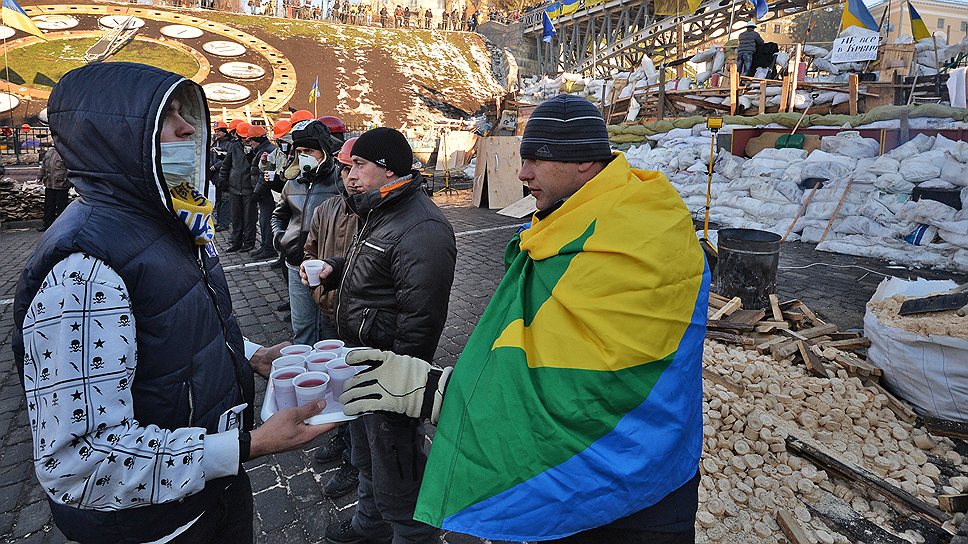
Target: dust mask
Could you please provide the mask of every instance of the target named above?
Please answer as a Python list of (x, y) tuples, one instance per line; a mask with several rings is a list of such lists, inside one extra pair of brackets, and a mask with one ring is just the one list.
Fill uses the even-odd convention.
[(303, 174), (309, 173), (313, 171), (319, 166), (319, 162), (314, 156), (302, 153), (301, 152), (298, 156), (299, 169)]
[(187, 182), (193, 186), (197, 172), (196, 159), (196, 143), (192, 141), (181, 141), (179, 142), (161, 142), (161, 158), (162, 172), (168, 187), (172, 188)]

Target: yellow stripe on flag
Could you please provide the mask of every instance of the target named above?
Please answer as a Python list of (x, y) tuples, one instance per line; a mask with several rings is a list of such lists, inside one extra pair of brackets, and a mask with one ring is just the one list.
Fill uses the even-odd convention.
[(915, 40), (919, 40), (932, 37), (923, 20), (912, 4), (909, 1), (908, 6), (911, 20), (912, 32)]
[(45, 40), (46, 39), (43, 33), (37, 26), (26, 14), (15, 0), (3, 0), (2, 9), (0, 12), (0, 16), (4, 25), (33, 35)]

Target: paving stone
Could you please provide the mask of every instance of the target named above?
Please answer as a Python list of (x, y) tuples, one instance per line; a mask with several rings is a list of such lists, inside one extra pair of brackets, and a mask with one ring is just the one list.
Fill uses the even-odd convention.
[(301, 526), (297, 525), (293, 525), (274, 531), (269, 532), (264, 541), (267, 544), (304, 544), (308, 542), (303, 531)]
[(50, 510), (48, 502), (45, 500), (32, 503), (21, 509), (18, 515), (13, 532), (14, 536), (21, 537), (33, 533), (40, 530), (47, 524), (50, 519)]
[(13, 510), (20, 498), (24, 485), (21, 483), (16, 483), (0, 488), (0, 512), (7, 512)]
[(288, 497), (287, 491), (279, 486), (262, 492), (255, 495), (255, 507), (262, 525), (262, 529), (267, 532), (271, 532), (289, 525), (295, 521), (297, 512)]
[(56, 526), (51, 526), (44, 544), (62, 544), (68, 542), (68, 540), (60, 531)]
[(11, 532), (16, 518), (16, 511), (6, 511), (0, 514), (0, 536), (7, 535)]
[(18, 465), (24, 462), (32, 459), (32, 443), (29, 441), (16, 443), (12, 445), (8, 445), (4, 447), (3, 455), (0, 459), (0, 467), (8, 467), (12, 465)]
[(298, 509), (303, 510), (318, 505), (323, 499), (321, 484), (317, 483), (313, 471), (307, 471), (291, 477), (287, 481), (287, 485), (292, 503)]
[(267, 464), (251, 469), (247, 469), (247, 473), (250, 479), (251, 485), (254, 492), (258, 492), (279, 485), (280, 481), (279, 475), (275, 466), (271, 466)]
[(0, 471), (0, 487), (20, 482), (23, 482), (33, 476), (33, 467), (32, 462), (24, 462), (18, 465), (7, 467)]

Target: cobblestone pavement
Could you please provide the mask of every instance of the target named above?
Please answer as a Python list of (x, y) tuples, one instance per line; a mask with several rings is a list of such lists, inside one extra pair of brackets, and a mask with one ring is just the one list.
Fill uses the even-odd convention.
[[(51, 522), (48, 504), (34, 476), (31, 461), (31, 440), (22, 393), (10, 348), (13, 322), (11, 301), (22, 266), (41, 235), (33, 230), (0, 232), (0, 254), (5, 256), (0, 266), (0, 540), (5, 542), (54, 543), (66, 540)], [(295, 544), (321, 542), (328, 523), (350, 517), (356, 500), (352, 495), (334, 501), (322, 496), (322, 487), (337, 468), (335, 464), (321, 465), (312, 460), (317, 444), (309, 450), (270, 456), (246, 464), (255, 493), (257, 542)], [(499, 216), (495, 212), (467, 207), (467, 191), (438, 199), (457, 233), (458, 259), (446, 325), (438, 349), (436, 362), (445, 366), (454, 363), (503, 274), (503, 247), (521, 221)], [(932, 271), (912, 271), (872, 259), (817, 252), (808, 244), (790, 243), (782, 247), (777, 287), (781, 298), (801, 298), (816, 312), (845, 328), (861, 328), (865, 304), (884, 275), (917, 276), (967, 281), (968, 276)], [(247, 337), (259, 343), (273, 343), (286, 339), (289, 331), (285, 316), (273, 309), (287, 297), (281, 275), (264, 262), (254, 262), (244, 256), (228, 254), (223, 259), (237, 315)], [(441, 541), (452, 544), (477, 543), (481, 540), (448, 532)], [(257, 378), (258, 397), (265, 385)]]

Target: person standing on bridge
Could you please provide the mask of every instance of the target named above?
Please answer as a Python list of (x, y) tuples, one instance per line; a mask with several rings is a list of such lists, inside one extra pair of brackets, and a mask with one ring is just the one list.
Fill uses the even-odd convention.
[(737, 57), (737, 71), (740, 76), (751, 76), (753, 69), (753, 57), (757, 49), (762, 46), (764, 42), (761, 36), (755, 30), (756, 24), (751, 21), (746, 24), (746, 30), (740, 34), (738, 38)]

